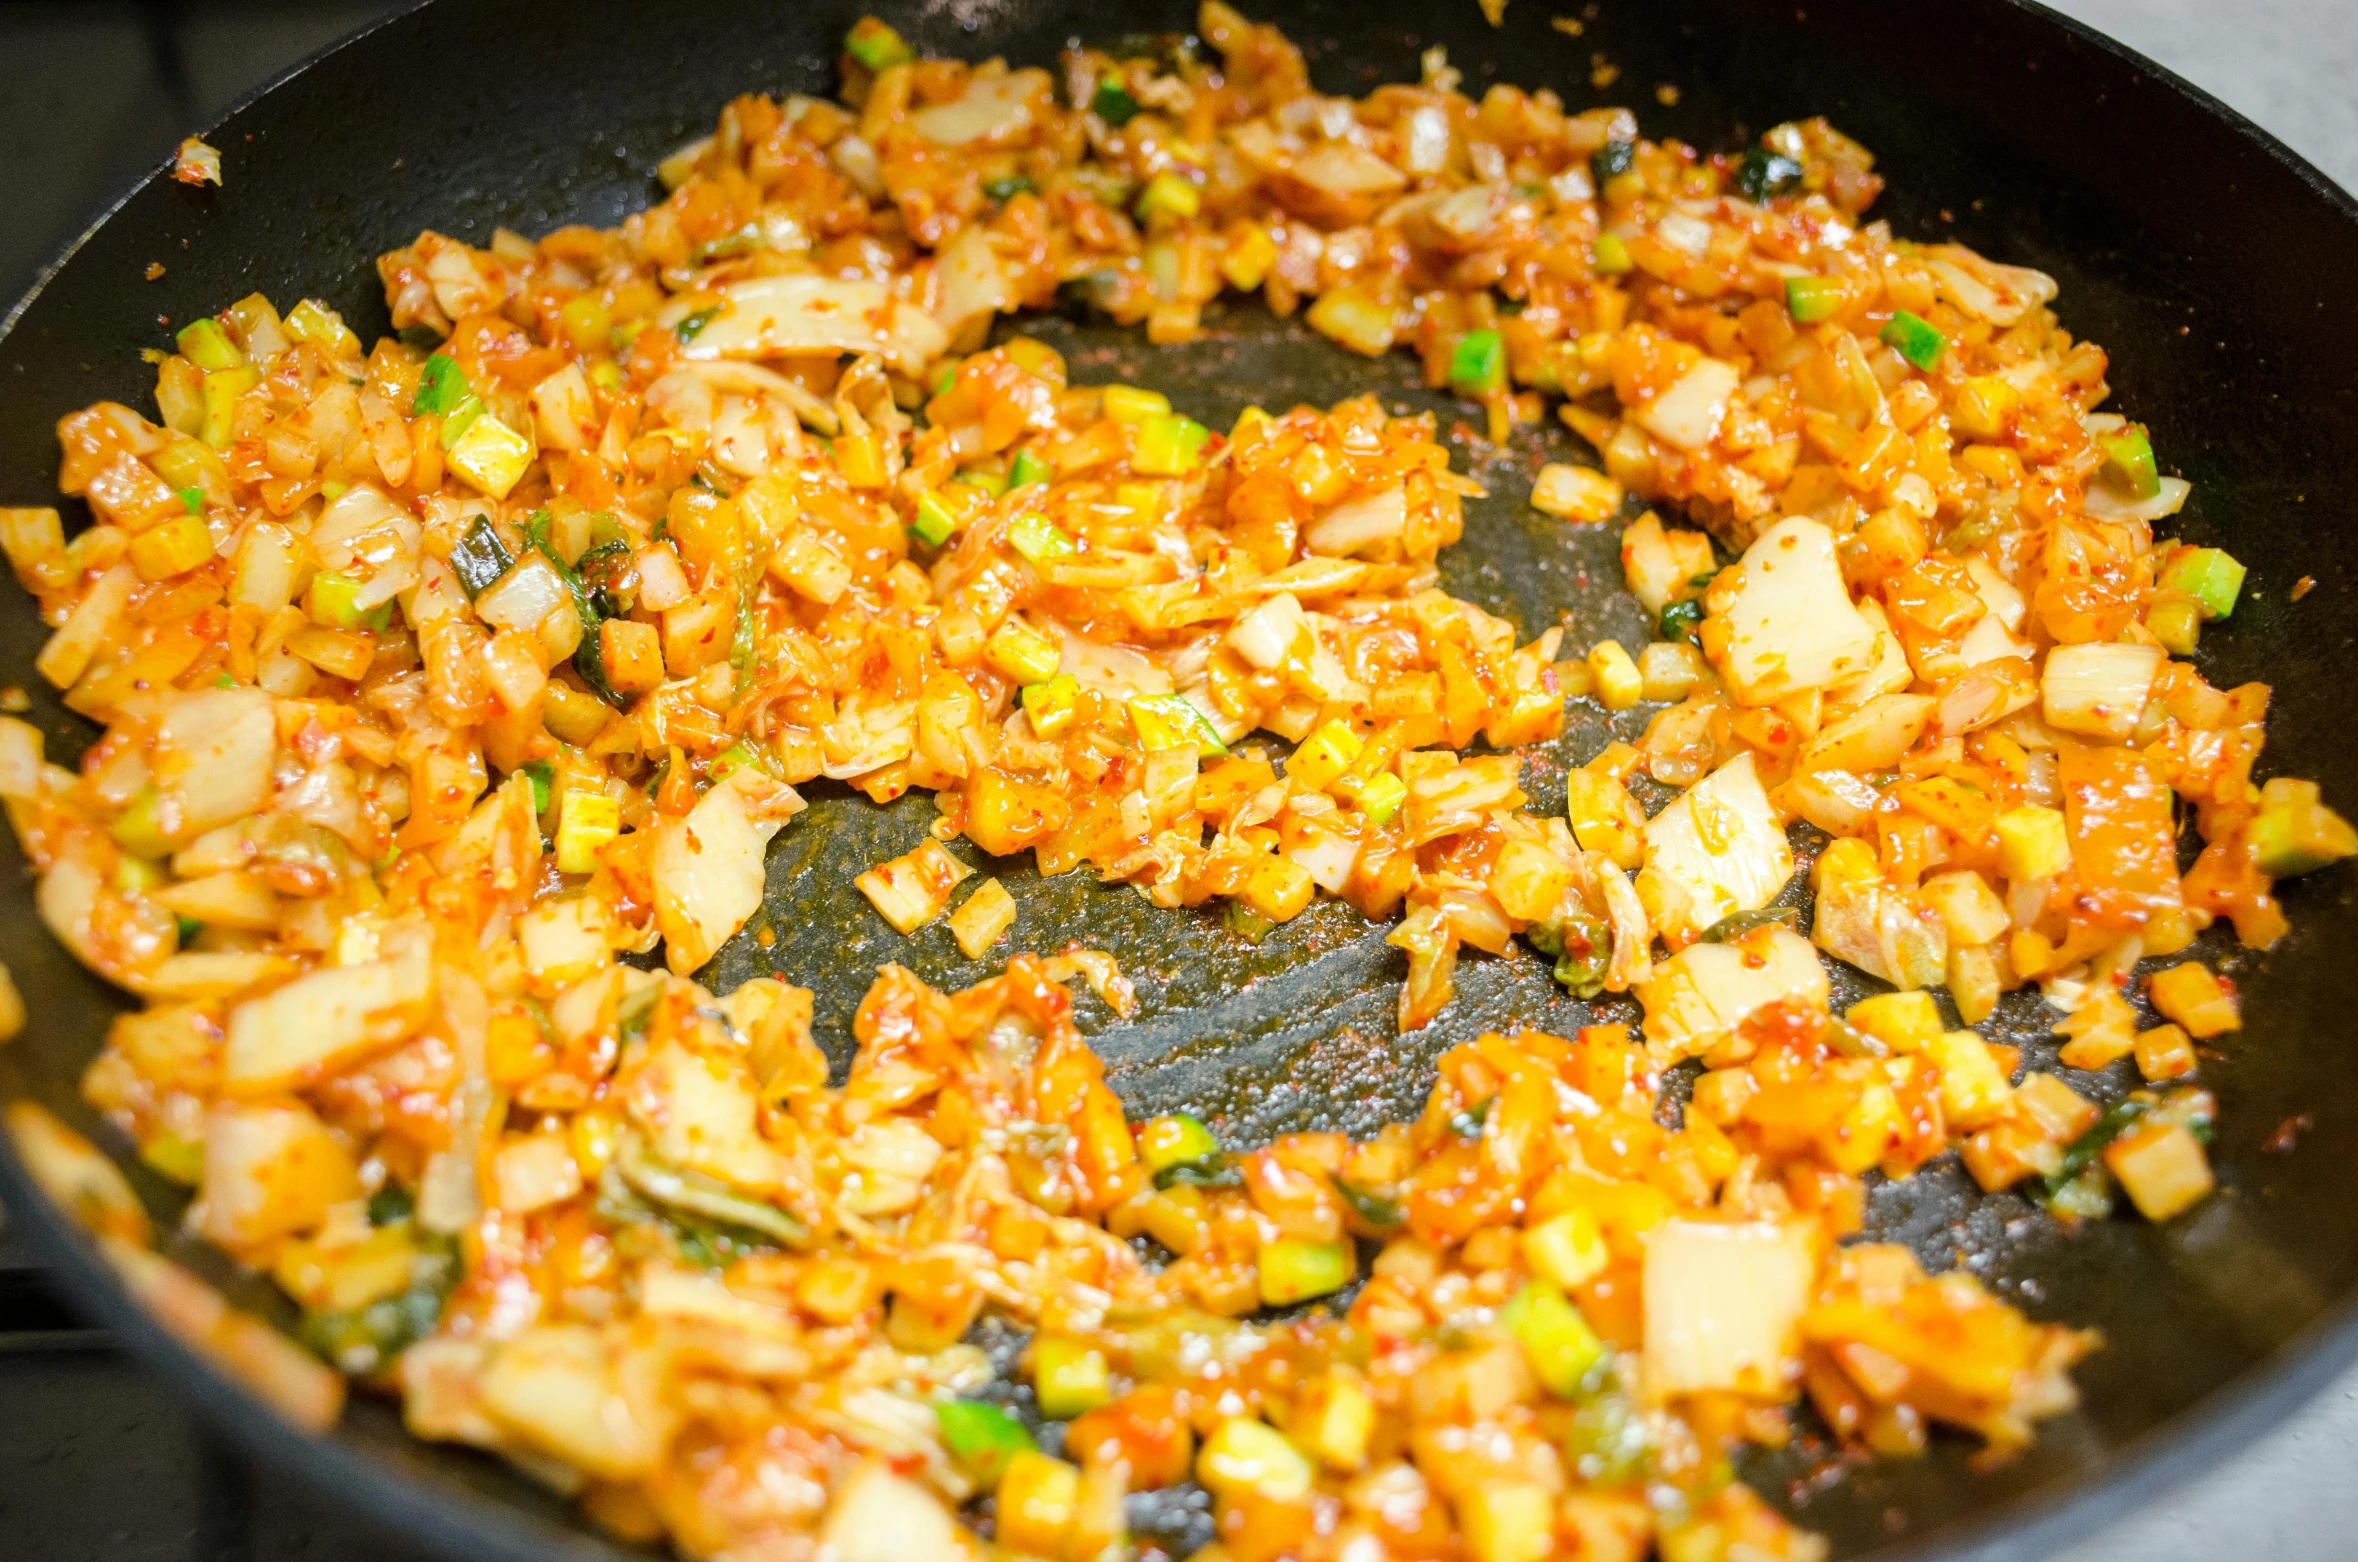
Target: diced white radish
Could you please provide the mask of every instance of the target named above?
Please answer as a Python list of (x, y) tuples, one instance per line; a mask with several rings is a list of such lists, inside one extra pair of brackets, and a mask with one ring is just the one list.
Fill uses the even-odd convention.
[(2041, 677), (2042, 714), (2050, 727), (2115, 740), (2125, 739), (2135, 731), (2144, 712), (2153, 681), (2168, 658), (2166, 650), (2156, 645), (2108, 643), (2057, 646), (2048, 653)]
[(1728, 404), (1739, 388), (1740, 374), (1732, 364), (1705, 356), (1661, 394), (1635, 411), (1634, 420), (1656, 437), (1683, 450), (1693, 451), (1708, 447), (1716, 437)]

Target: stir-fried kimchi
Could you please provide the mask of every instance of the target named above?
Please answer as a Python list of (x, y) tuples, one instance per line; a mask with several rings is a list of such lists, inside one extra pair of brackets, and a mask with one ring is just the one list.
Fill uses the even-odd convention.
[[(2211, 687), (2188, 655), (2237, 605), (2243, 566), (2170, 532), (2189, 490), (2108, 400), (2106, 353), (2060, 327), (2050, 278), (1869, 222), (1873, 159), (1822, 120), (1778, 126), (1733, 156), (1640, 137), (1633, 117), (1499, 84), (1472, 100), (1437, 50), (1416, 83), (1327, 97), (1284, 37), (1210, 0), (1197, 38), (1068, 53), (1053, 70), (922, 57), (873, 19), (846, 39), (840, 102), (742, 97), (661, 169), (667, 197), (613, 229), (418, 237), (379, 263), (396, 334), (366, 344), (322, 302), (237, 301), (157, 351), (153, 412), (105, 402), (62, 419), (60, 483), (95, 519), (69, 539), (54, 508), (0, 510), (0, 545), (53, 631), (37, 670), (103, 733), (65, 768), (26, 722), (0, 718), (0, 788), (54, 934), (142, 1005), (113, 1023), (83, 1090), (148, 1171), (190, 1190), (185, 1231), (273, 1278), (301, 1313), (300, 1350), (164, 1257), (122, 1171), (37, 1107), (12, 1112), (18, 1151), (168, 1322), (309, 1426), (334, 1420), (347, 1378), (397, 1398), (416, 1434), (500, 1454), (620, 1534), (731, 1562), (1184, 1555), (1215, 1562), (1820, 1557), (1825, 1548), (1734, 1479), (1732, 1458), (1797, 1432), (1904, 1456), (1942, 1424), (2007, 1453), (2074, 1401), (2069, 1368), (2096, 1340), (1862, 1233), (1867, 1187), (1955, 1152), (1983, 1189), (2027, 1192), (2064, 1220), (2177, 1217), (2212, 1192), (2205, 1063), (2242, 1025), (2237, 991), (2190, 947), (2215, 922), (2255, 949), (2287, 931), (2274, 886), (2358, 850), (2313, 783), (2255, 779), (2269, 689)], [(1449, 1007), (1459, 960), (1535, 945), (1569, 991), (1643, 1019), (1454, 1046), (1413, 1124), (1228, 1146), (1193, 1116), (1131, 1121), (1073, 1020), (1071, 977), (1118, 995), (1118, 951), (1020, 950), (1000, 865), (1023, 855), (1258, 934), (1338, 896), (1404, 951), (1403, 1030)], [(1433, 422), (1378, 403), (1248, 410), (1223, 431), (1146, 387), (1074, 384), (1057, 352), (993, 323), (1061, 301), (1184, 343), (1238, 292), (1366, 356), (1406, 348), (1501, 441), (1556, 416), (1601, 458), (1543, 468), (1528, 500), (1567, 526), (1614, 525), (1648, 644), (1517, 625), (1438, 584), (1470, 497)], [(764, 904), (766, 849), (823, 777), (879, 800), (931, 793), (932, 836), (857, 879), (876, 916), (912, 937), (935, 922), (1003, 974), (951, 995), (887, 966), (859, 1009), (848, 1076), (832, 1083), (807, 990), (767, 977), (715, 996), (693, 978)], [(1531, 811), (1522, 766), (1582, 706), (1652, 714), (1572, 769), (1562, 816)], [(2026, 987), (2061, 1037), (2050, 1068), (1974, 1029)], [(1828, 956), (1878, 992), (1836, 1012)], [(1130, 1500), (1193, 1482), (1209, 1505)]]

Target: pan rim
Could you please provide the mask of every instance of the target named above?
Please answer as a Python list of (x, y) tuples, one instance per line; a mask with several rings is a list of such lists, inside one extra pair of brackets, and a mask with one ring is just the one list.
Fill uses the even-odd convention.
[[(600, 1562), (650, 1554), (549, 1520), (453, 1481), (428, 1486), (342, 1437), (309, 1435), (285, 1421), (135, 1303), (85, 1234), (34, 1188), (7, 1134), (0, 1134), (0, 1196), (44, 1266), (67, 1277), (64, 1300), (128, 1347), (253, 1462), (291, 1473), (316, 1493), (446, 1557), (534, 1562), (552, 1558)], [(1993, 1562), (2051, 1553), (2123, 1520), (2164, 1488), (2234, 1459), (2358, 1360), (2358, 1286), (2268, 1356), (2150, 1430), (2105, 1454), (2094, 1472), (2061, 1488), (2016, 1498), (1991, 1514), (1863, 1553), (1857, 1562)], [(1991, 0), (2132, 69), (2267, 157), (2346, 222), (2358, 228), (2358, 199), (2296, 150), (2219, 97), (2119, 40), (2038, 0)], [(137, 176), (56, 250), (0, 318), (0, 342), (5, 342), (59, 273), (135, 198), (170, 172), (168, 159)], [(212, 136), (331, 57), (427, 11), (436, 0), (417, 0), (315, 51), (248, 92), (198, 134)]]

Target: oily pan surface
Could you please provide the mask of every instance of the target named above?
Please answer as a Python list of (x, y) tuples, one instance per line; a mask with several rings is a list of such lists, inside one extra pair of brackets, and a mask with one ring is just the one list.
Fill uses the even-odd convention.
[[(2333, 804), (2353, 711), (2341, 665), (2358, 633), (2338, 538), (2349, 504), (2317, 482), (2358, 425), (2345, 365), (2358, 355), (2358, 304), (2325, 280), (2358, 274), (2358, 226), (2349, 211), (2100, 47), (2002, 4), (1957, 7), (1933, 29), (1866, 5), (1667, 5), (1596, 16), (1572, 39), (1526, 0), (1493, 32), (1473, 6), (1301, 5), (1266, 12), (1303, 45), (1324, 90), (1414, 75), (1417, 50), (1441, 42), (1469, 78), (1555, 86), (1573, 109), (1628, 102), (1646, 130), (1724, 149), (1784, 118), (1822, 112), (1877, 151), (1891, 190), (1875, 210), (1903, 236), (1953, 238), (2059, 278), (2068, 326), (2111, 347), (2117, 392), (2196, 486), (2182, 535), (2233, 550), (2252, 570), (2245, 605), (2197, 658), (2210, 682), (2271, 681), (2270, 770), (2321, 776)], [(0, 343), (0, 475), (20, 502), (52, 490), (57, 414), (104, 395), (141, 405), (159, 312), (183, 321), (245, 291), (324, 294), (367, 337), (385, 329), (372, 256), (429, 224), (466, 236), (614, 219), (649, 198), (651, 165), (737, 90), (825, 90), (849, 9), (712, 4), (693, 16), (519, 4), (433, 7), (331, 58), (217, 134), (230, 184), (202, 196), (158, 182), (100, 231)], [(1874, 1198), (1869, 1233), (1910, 1242), (1936, 1268), (1962, 1261), (2033, 1316), (2100, 1327), (2110, 1343), (2076, 1371), (2087, 1402), (2011, 1466), (1973, 1473), (1962, 1442), (1789, 1492), (1816, 1464), (1808, 1449), (1753, 1464), (1754, 1480), (1846, 1555), (1962, 1530), (2026, 1496), (2059, 1492), (2335, 1311), (2358, 1276), (2357, 1087), (2342, 976), (2358, 913), (2331, 877), (2286, 888), (2294, 934), (2267, 957), (2235, 966), (2253, 1023), (2204, 1074), (2223, 1105), (2214, 1158), (2228, 1194), (2169, 1227), (2106, 1221), (2067, 1237), (2022, 1199), (1978, 1197), (1963, 1174), (1937, 1166)], [(1128, 890), (1001, 866), (1022, 912), (1009, 947), (1052, 951), (1071, 939), (1114, 952), (1139, 990), (1140, 1014), (1121, 1025), (1088, 997), (1081, 1014), (1134, 1113), (1190, 1107), (1238, 1143), (1306, 1127), (1365, 1130), (1415, 1110), (1440, 1050), (1481, 1030), (1527, 1024), (1562, 1033), (1589, 1018), (1528, 951), (1461, 964), (1455, 1004), (1404, 1041), (1391, 1018), (1404, 960), (1346, 906), (1325, 900), (1254, 947), (1205, 912), (1157, 912)], [(772, 971), (816, 989), (820, 1038), (846, 1058), (849, 1015), (880, 961), (897, 958), (944, 987), (980, 977), (938, 926), (903, 941), (852, 890), (851, 875), (915, 843), (934, 812), (923, 795), (883, 808), (823, 785), (772, 852), (766, 910), (705, 975), (717, 988)], [(1326, 404), (1364, 389), (1454, 422), (1465, 409), (1416, 387), (1407, 357), (1369, 365), (1254, 307), (1232, 309), (1188, 348), (1152, 349), (1136, 333), (1034, 321), (1082, 380), (1132, 379), (1223, 427), (1242, 405)], [(1466, 538), (1444, 555), (1444, 586), (1536, 631), (1573, 613), (1572, 642), (1644, 636), (1607, 528), (1567, 528), (1524, 507), (1530, 471), (1579, 447), (1559, 430), (1493, 459), (1462, 442), (1452, 452), (1494, 495), (1468, 504)], [(31, 1028), (0, 1056), (0, 1094), (33, 1096), (90, 1132), (74, 1086), (116, 1001), (39, 928), (20, 872), (8, 878), (0, 951), (31, 1000)], [(961, 5), (887, 18), (936, 51), (1044, 64), (1067, 39), (1105, 30), (1090, 7)], [(570, 1525), (556, 1504), (483, 1458), (409, 1443), (388, 1406), (358, 1404), (339, 1437), (431, 1484), (461, 1482)], [(1642, 729), (1650, 707), (1608, 721), (1584, 702), (1525, 772), (1535, 809), (1561, 809), (1561, 768)], [(0, 616), (0, 678), (36, 691), (33, 717), (68, 756), (89, 739), (31, 674), (42, 629), (23, 602)], [(1984, 1031), (2047, 1065), (2054, 1042), (2018, 993)], [(1187, 6), (1125, 10), (1126, 27), (1184, 27)], [(2289, 1156), (2262, 1148), (2295, 1113), (2314, 1120)], [(1587, 84), (1597, 52), (1623, 73), (1603, 91)], [(135, 1168), (158, 1213), (173, 1213), (168, 1190)], [(2297, 607), (2286, 594), (2304, 573), (2318, 585)]]

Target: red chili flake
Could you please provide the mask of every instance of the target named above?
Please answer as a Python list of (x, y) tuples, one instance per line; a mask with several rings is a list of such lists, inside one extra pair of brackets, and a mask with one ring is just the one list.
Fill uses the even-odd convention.
[(2299, 1137), (2314, 1126), (2312, 1115), (2304, 1113), (2283, 1120), (2261, 1146), (2264, 1153), (2275, 1155), (2289, 1155), (2297, 1148)]

